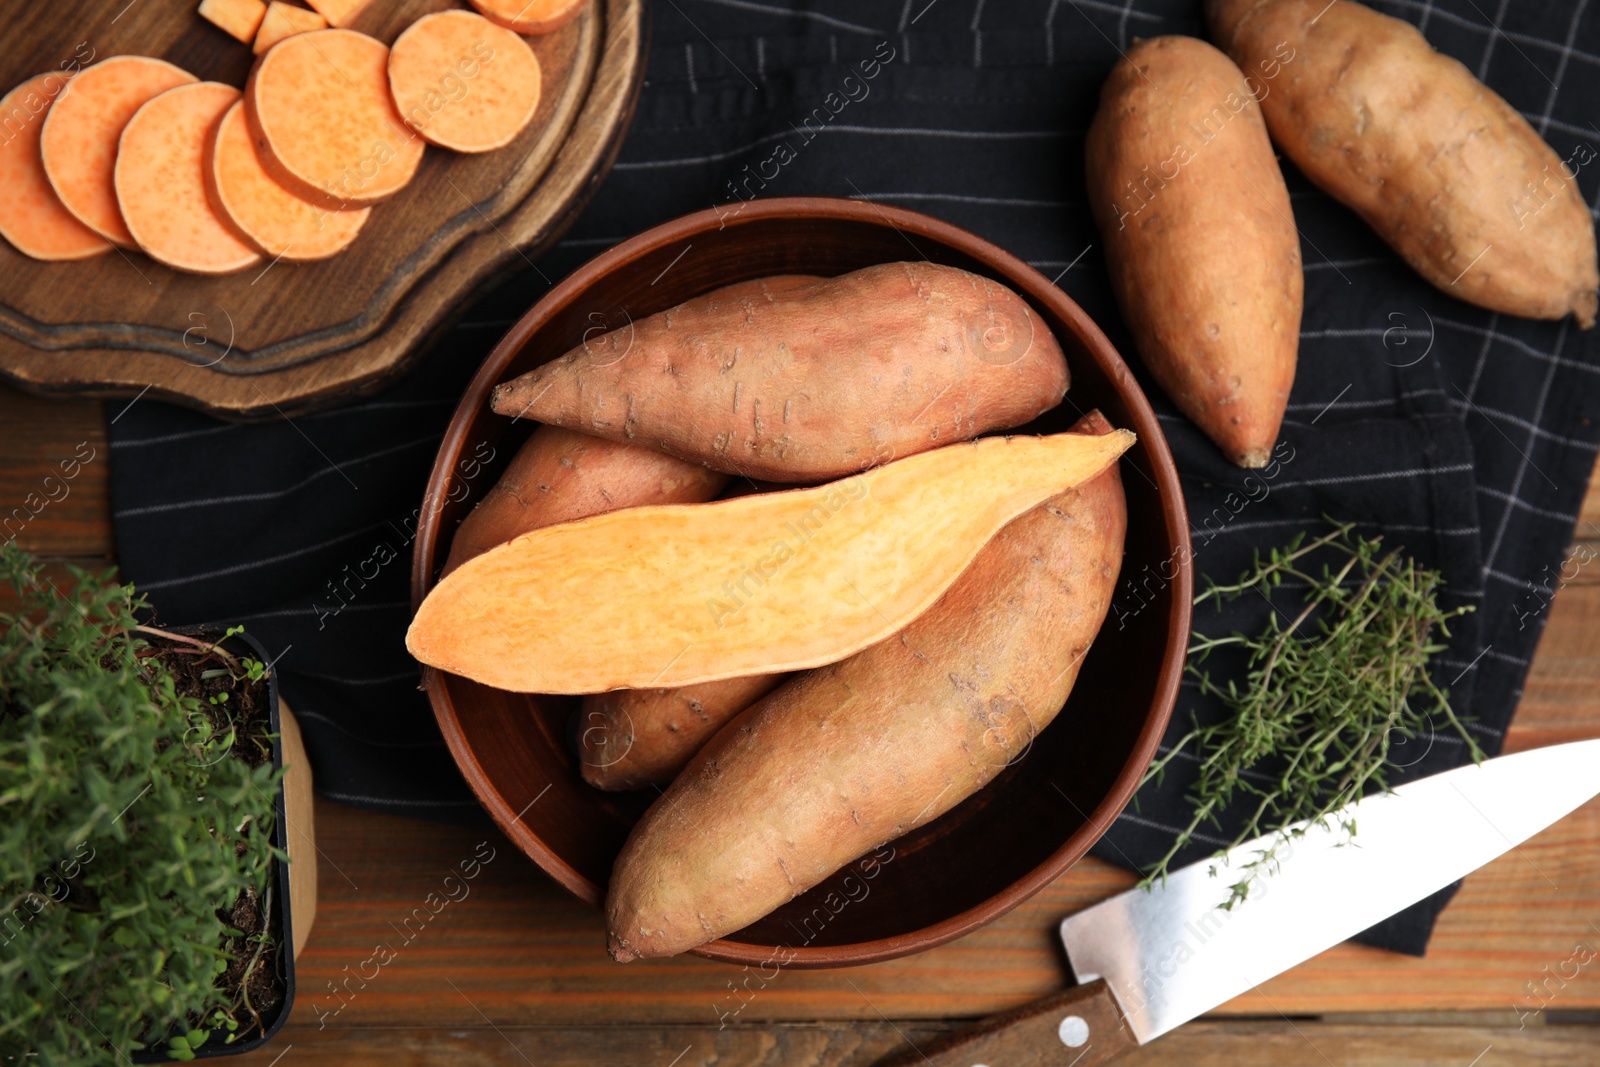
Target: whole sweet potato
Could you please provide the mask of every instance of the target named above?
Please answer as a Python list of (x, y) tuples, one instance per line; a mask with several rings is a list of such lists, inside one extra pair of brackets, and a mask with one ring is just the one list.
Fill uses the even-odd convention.
[(643, 446), (731, 473), (788, 482), (818, 481), (852, 474), (888, 457), (899, 457), (1024, 423), (1061, 401), (1069, 376), (1059, 345), (1027, 303), (1001, 284), (961, 270), (929, 263), (889, 263), (792, 289), (730, 298), (726, 292), (709, 294), (586, 342), (565, 355), (495, 389), (491, 405), (501, 415), (528, 417)]
[(1241, 73), (1225, 55), (1195, 37), (1167, 36), (1137, 42), (1111, 71), (1086, 139), (1087, 187), (1119, 302), (1144, 363), (1177, 406), (1234, 462), (1245, 467), (1264, 467), (1276, 440), (1294, 377), (1303, 298), (1300, 249), (1287, 190), (1254, 97)]
[[(616, 960), (675, 954), (738, 930), (814, 885), (856, 857), (937, 817), (990, 781), (1060, 711), (1108, 608), (1122, 558), (1127, 512), (1117, 466), (1017, 517), (994, 538), (936, 604), (899, 633), (845, 660), (791, 679), (720, 731), (646, 813), (615, 863), (607, 900), (609, 951)], [(1080, 432), (1105, 433), (1111, 429), (1096, 412), (1078, 424)]]
[(1261, 103), (1272, 137), (1287, 156), (1321, 189), (1353, 209), (1422, 276), (1447, 294), (1496, 311), (1533, 318), (1559, 319), (1571, 312), (1584, 329), (1594, 323), (1599, 279), (1593, 223), (1572, 171), (1510, 105), (1476, 79), (1460, 62), (1436, 52), (1412, 24), (1343, 0), (1207, 0), (1207, 15), (1214, 37), (1242, 68), (1257, 73), (1274, 72)]
[[(529, 437), (488, 495), (474, 507), (455, 533), (441, 578), (468, 560), (519, 535), (541, 527), (571, 521), (617, 509), (654, 504), (691, 503), (712, 500), (729, 482), (725, 475), (635, 445), (611, 441), (553, 426), (542, 426)], [(719, 299), (735, 299), (807, 285), (819, 280), (816, 276), (795, 274), (738, 283), (716, 291)]]
[(577, 745), (582, 775), (590, 785), (607, 790), (628, 790), (669, 783), (712, 736), (728, 721), (777, 686), (785, 675), (767, 673), (719, 680), (672, 689), (626, 689), (586, 696), (578, 716)]

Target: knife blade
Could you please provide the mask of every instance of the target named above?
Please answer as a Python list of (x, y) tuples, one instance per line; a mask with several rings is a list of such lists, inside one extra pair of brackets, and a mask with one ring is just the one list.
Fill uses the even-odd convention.
[[(1600, 738), (1531, 750), (1430, 776), (1363, 799), (1280, 846), (1277, 868), (1251, 879), (1248, 899), (1230, 910), (1222, 906), (1229, 896), (1226, 868), (1241, 868), (1275, 840), (1262, 837), (1171, 874), (1164, 885), (1127, 891), (1064, 919), (1060, 931), (1078, 986), (885, 1062), (939, 1067), (1023, 1067), (1046, 1064), (1086, 1067), (1102, 1064), (1179, 1026), (1450, 884), (1496, 858), (1600, 794)], [(1353, 841), (1340, 828), (1346, 818), (1356, 822)]]

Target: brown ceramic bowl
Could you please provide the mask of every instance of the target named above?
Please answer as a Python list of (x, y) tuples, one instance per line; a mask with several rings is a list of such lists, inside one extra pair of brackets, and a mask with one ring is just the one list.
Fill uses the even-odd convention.
[[(923, 257), (997, 279), (1023, 295), (1059, 339), (1069, 362), (1072, 382), (1064, 404), (1014, 433), (1059, 432), (1092, 407), (1140, 439), (1121, 461), (1130, 520), (1118, 597), (1064, 710), (1027, 753), (980, 793), (893, 844), (893, 855), (837, 914), (822, 904), (849, 868), (759, 922), (695, 951), (712, 959), (755, 965), (786, 958), (802, 968), (862, 964), (922, 951), (975, 930), (1026, 900), (1082, 857), (1127, 804), (1163, 733), (1178, 689), (1190, 623), (1190, 541), (1178, 476), (1157, 420), (1135, 380), (1106, 337), (1071, 299), (1019, 259), (966, 231), (918, 213), (849, 200), (799, 198), (752, 201), (737, 212), (709, 210), (658, 226), (593, 259), (540, 300), (491, 352), (459, 404), (434, 466), (415, 543), (413, 605), (430, 590), (456, 527), (532, 429), (489, 411), (490, 388), (566, 352), (598, 329), (614, 328), (727, 284), (785, 272), (835, 275), (883, 262)], [(608, 795), (583, 783), (565, 735), (577, 699), (507, 693), (428, 668), (425, 685), (445, 738), (464, 776), (503, 831), (559, 883), (587, 902), (601, 903), (614, 858), (655, 791)]]

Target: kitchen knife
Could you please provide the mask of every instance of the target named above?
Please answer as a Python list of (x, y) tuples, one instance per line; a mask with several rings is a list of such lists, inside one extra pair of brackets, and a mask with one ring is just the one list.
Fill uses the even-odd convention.
[[(884, 1064), (923, 1064), (929, 1067), (1094, 1067), (1142, 1045), (1432, 894), (1511, 849), (1600, 793), (1600, 738), (1527, 751), (1451, 770), (1368, 797), (1278, 848), (1282, 861), (1273, 872), (1252, 878), (1248, 898), (1230, 910), (1221, 907), (1230, 894), (1227, 867), (1242, 867), (1273, 842), (1267, 836), (1172, 873), (1163, 885), (1124, 892), (1065, 919), (1060, 930), (1078, 986), (941, 1040), (898, 1054)], [(1353, 841), (1339, 828), (1344, 820), (1356, 821)]]

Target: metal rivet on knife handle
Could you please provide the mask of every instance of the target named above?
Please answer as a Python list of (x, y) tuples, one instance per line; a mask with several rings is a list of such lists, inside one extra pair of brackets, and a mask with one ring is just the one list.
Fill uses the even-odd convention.
[(993, 1018), (937, 1041), (909, 1048), (879, 1063), (881, 1067), (1094, 1067), (1109, 1062), (1136, 1047), (1135, 1039), (1105, 982), (1094, 981)]

